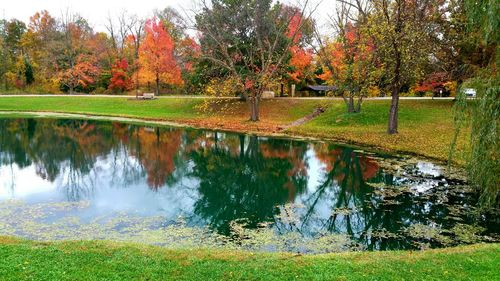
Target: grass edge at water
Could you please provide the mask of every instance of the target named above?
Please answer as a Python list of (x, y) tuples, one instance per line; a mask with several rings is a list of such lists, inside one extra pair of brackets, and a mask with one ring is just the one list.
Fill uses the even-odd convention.
[(0, 275), (2, 280), (197, 280), (369, 280), (499, 280), (500, 252), (500, 244), (481, 244), (423, 251), (362, 252), (316, 255), (296, 255), (289, 253), (254, 253), (238, 251), (193, 249), (179, 250), (139, 244), (103, 241), (36, 242), (10, 237), (0, 237)]

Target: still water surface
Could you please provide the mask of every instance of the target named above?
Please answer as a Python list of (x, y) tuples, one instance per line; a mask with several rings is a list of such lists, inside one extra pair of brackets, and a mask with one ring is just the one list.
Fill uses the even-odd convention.
[(0, 235), (13, 235), (42, 240), (79, 239), (102, 239), (136, 241), (174, 247), (226, 247), (268, 251), (325, 252), (361, 250), (419, 249), (498, 240), (500, 222), (497, 215), (480, 213), (476, 208), (477, 197), (459, 176), (446, 174), (444, 168), (429, 162), (410, 157), (392, 157), (365, 152), (331, 143), (260, 137), (200, 130), (152, 127), (97, 121), (37, 119), (0, 119)]

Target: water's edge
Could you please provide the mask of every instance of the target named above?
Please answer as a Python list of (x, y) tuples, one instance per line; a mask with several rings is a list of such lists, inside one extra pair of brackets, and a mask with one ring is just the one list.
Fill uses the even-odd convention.
[(64, 119), (87, 120), (118, 122), (137, 125), (153, 125), (161, 127), (169, 127), (178, 128), (197, 129), (216, 132), (215, 131), (230, 133), (242, 133), (248, 135), (254, 135), (264, 137), (280, 138), (303, 141), (326, 142), (334, 142), (340, 145), (367, 152), (382, 154), (396, 157), (409, 156), (417, 157), (422, 160), (427, 160), (445, 166), (450, 166), (450, 168), (462, 169), (463, 165), (456, 163), (449, 163), (447, 159), (438, 158), (409, 151), (401, 150), (394, 150), (376, 146), (369, 145), (354, 141), (346, 141), (345, 139), (326, 137), (317, 137), (299, 134), (288, 131), (282, 131), (281, 133), (264, 131), (232, 130), (215, 126), (211, 127), (199, 126), (195, 126), (184, 123), (151, 118), (139, 118), (116, 115), (97, 114), (89, 113), (72, 113), (61, 111), (20, 111), (0, 110), (0, 118), (43, 118)]

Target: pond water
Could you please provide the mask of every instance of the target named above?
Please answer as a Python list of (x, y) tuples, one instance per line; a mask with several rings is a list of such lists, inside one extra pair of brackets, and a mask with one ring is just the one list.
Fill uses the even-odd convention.
[(14, 235), (37, 240), (96, 239), (135, 241), (172, 247), (224, 247), (262, 251), (288, 251), (306, 253), (317, 253), (359, 250), (421, 249), (487, 241), (499, 241), (499, 221), (497, 212), (481, 213), (476, 208), (477, 196), (459, 175), (446, 173), (444, 167), (412, 157), (380, 155), (326, 142), (314, 142), (188, 129), (151, 127), (112, 122), (53, 119), (0, 119), (0, 235)]

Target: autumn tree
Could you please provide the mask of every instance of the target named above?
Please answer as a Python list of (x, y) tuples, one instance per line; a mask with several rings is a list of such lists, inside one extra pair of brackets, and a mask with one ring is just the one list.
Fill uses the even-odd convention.
[(94, 33), (86, 20), (79, 15), (67, 12), (61, 20), (61, 44), (59, 45), (57, 59), (58, 77), (60, 82), (63, 87), (68, 89), (70, 93), (74, 93), (75, 88), (79, 86), (85, 87), (94, 82), (98, 71), (96, 66), (97, 62), (97, 58), (88, 50), (87, 44)]
[(372, 39), (363, 33), (363, 29), (366, 23), (369, 14), (371, 10), (371, 3), (367, 0), (346, 0), (337, 2), (335, 13), (329, 16), (329, 26), (331, 31), (324, 37), (316, 25), (314, 31), (316, 42), (313, 46), (322, 72), (317, 77), (325, 83), (335, 87), (333, 94), (342, 97), (346, 104), (347, 110), (350, 113), (360, 112), (363, 99), (368, 93), (368, 89), (376, 84), (381, 73), (376, 68), (378, 63), (374, 54), (375, 47)]
[(303, 18), (297, 7), (290, 6), (286, 6), (282, 9), (288, 10), (287, 12), (293, 15), (289, 23), (286, 33), (288, 38), (293, 39), (293, 44), (290, 48), (290, 58), (288, 66), (287, 79), (293, 83), (306, 83), (309, 81), (314, 79), (315, 66), (313, 64), (313, 50), (309, 47), (312, 35), (312, 30), (314, 24), (312, 20)]
[(95, 82), (95, 80), (99, 73), (99, 69), (96, 65), (96, 60), (92, 56), (80, 55), (76, 58), (73, 66), (63, 71), (59, 74), (60, 83), (64, 86), (68, 88), (70, 94), (74, 94), (75, 88), (80, 87), (84, 89)]
[(160, 91), (160, 83), (179, 85), (183, 83), (181, 76), (181, 71), (174, 58), (174, 50), (175, 46), (172, 38), (162, 25), (162, 24), (155, 19), (146, 21), (145, 32), (145, 37), (139, 51), (139, 61), (143, 78), (147, 81), (154, 81), (156, 85), (156, 95), (158, 95)]
[(314, 70), (312, 62), (313, 60), (313, 55), (311, 50), (298, 47), (299, 46), (292, 46), (290, 50), (291, 54), (290, 65), (291, 69), (288, 73), (290, 79), (296, 83), (302, 81), (311, 77)]
[(57, 20), (51, 16), (46, 10), (40, 12), (36, 12), (30, 19), (27, 32), (22, 37), (21, 42), (25, 54), (33, 64), (34, 75), (38, 85), (42, 86), (49, 91), (54, 89), (53, 84), (54, 86), (53, 80), (57, 73), (55, 61), (57, 56), (57, 51), (61, 49), (58, 45), (61, 41), (61, 35), (58, 29)]
[(112, 70), (111, 71), (111, 75), (109, 87), (110, 90), (117, 90), (122, 92), (128, 90), (130, 90), (132, 86), (132, 82), (128, 74), (128, 70), (129, 66), (126, 59), (121, 59), (116, 62), (113, 66)]
[(129, 30), (130, 30), (130, 35), (128, 36), (126, 41), (128, 45), (131, 45), (133, 50), (133, 59), (134, 57), (132, 68), (135, 78), (135, 86), (136, 98), (138, 98), (139, 92), (139, 85), (140, 87), (139, 79), (139, 75), (140, 65), (139, 61), (141, 44), (143, 40), (144, 34), (145, 20), (142, 19), (134, 15), (131, 20), (132, 20)]
[[(112, 69), (110, 83), (108, 86), (109, 89), (118, 89), (115, 81), (123, 81), (122, 75), (130, 76), (130, 83), (135, 86), (136, 98), (138, 97), (140, 84), (139, 79), (139, 49), (144, 36), (144, 28), (145, 20), (142, 19), (135, 15), (127, 13), (126, 11), (122, 11), (112, 16), (111, 14), (107, 17), (107, 21), (105, 25), (110, 37), (112, 44), (114, 64), (113, 63), (115, 70)], [(127, 65), (127, 73), (122, 72), (123, 68), (119, 66), (122, 70), (119, 70), (115, 67), (119, 64), (123, 65), (123, 61), (125, 58)], [(112, 78), (114, 75), (118, 75), (118, 77)], [(131, 87), (126, 87), (127, 89), (131, 89)]]
[(108, 15), (106, 24), (105, 25), (111, 40), (115, 55), (119, 61), (120, 60), (127, 56), (126, 55), (127, 40), (129, 40), (129, 37), (133, 34), (133, 30), (137, 22), (137, 16), (129, 15), (127, 12), (123, 11), (114, 16)]
[[(322, 46), (319, 52), (320, 60), (324, 72), (317, 77), (336, 88), (335, 92), (343, 98), (346, 104), (348, 113), (355, 113), (360, 112), (363, 99), (366, 95), (369, 88), (376, 85), (380, 76), (380, 72), (376, 70), (377, 62), (374, 53), (374, 46), (370, 39), (361, 34), (360, 30), (348, 21), (345, 26), (341, 27), (340, 32), (338, 37), (332, 41), (328, 41)], [(357, 97), (357, 103), (354, 102)]]
[(259, 104), (262, 93), (267, 89), (274, 79), (284, 72), (283, 70), (290, 57), (290, 49), (303, 23), (301, 22), (295, 33), (288, 37), (286, 32), (295, 14), (300, 13), (300, 18), (309, 18), (304, 15), (308, 1), (305, 1), (304, 6), (291, 14), (282, 9), (283, 5), (279, 3), (273, 4), (272, 0), (245, 0), (233, 1), (213, 0), (209, 3), (202, 1), (203, 8), (196, 16), (196, 29), (202, 34), (200, 39), (202, 54), (201, 59), (208, 62), (217, 69), (220, 77), (230, 77), (236, 81), (238, 87), (249, 104), (251, 113), (250, 121), (259, 121)]
[(22, 21), (15, 19), (9, 20), (11, 21), (2, 20), (1, 30), (2, 40), (2, 52), (5, 56), (1, 59), (4, 64), (0, 67), (4, 81), (5, 88), (8, 88), (12, 84), (21, 86), (23, 85), (25, 65), (25, 59), (21, 42), (22, 37), (26, 30), (26, 26)]
[(413, 84), (422, 78), (422, 71), (430, 60), (429, 55), (433, 46), (428, 30), (431, 30), (434, 23), (433, 18), (445, 16), (439, 8), (445, 4), (441, 1), (413, 0), (383, 0), (379, 1), (372, 1), (373, 5), (372, 11), (368, 17), (366, 31), (374, 41), (376, 48), (376, 55), (380, 60), (386, 83), (389, 87), (392, 99), (389, 113), (388, 134), (398, 133), (399, 96), (403, 86), (409, 84)]
[(181, 41), (185, 36), (185, 32), (187, 28), (187, 24), (183, 17), (179, 13), (177, 10), (171, 7), (167, 7), (162, 10), (156, 10), (154, 13), (155, 17), (160, 21), (165, 29), (174, 40), (176, 42)]
[[(165, 29), (172, 38), (175, 44), (174, 53), (174, 57), (177, 64), (180, 67), (182, 79), (187, 85), (192, 79), (195, 65), (199, 59), (200, 53), (200, 46), (192, 36), (188, 32), (188, 26), (187, 22), (178, 11), (171, 7), (168, 7), (162, 10), (156, 10), (154, 13)], [(191, 92), (193, 85), (189, 85), (185, 88), (186, 92)]]

